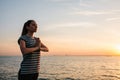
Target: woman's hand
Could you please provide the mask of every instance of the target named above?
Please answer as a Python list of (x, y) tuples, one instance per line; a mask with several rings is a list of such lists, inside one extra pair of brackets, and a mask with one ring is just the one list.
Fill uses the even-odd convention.
[(49, 51), (47, 47), (43, 44), (39, 38), (35, 38), (36, 41), (35, 46), (36, 47), (38, 47), (41, 51), (48, 52)]
[(35, 46), (35, 47), (39, 47), (40, 49), (41, 45), (41, 42), (39, 38), (35, 38), (36, 41)]

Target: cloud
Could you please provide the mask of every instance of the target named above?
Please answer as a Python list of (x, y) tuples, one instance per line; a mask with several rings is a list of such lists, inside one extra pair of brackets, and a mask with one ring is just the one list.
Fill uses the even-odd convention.
[(69, 0), (48, 0), (46, 1), (56, 2), (60, 2), (71, 1)]
[(115, 3), (119, 3), (119, 0), (113, 1), (115, 0), (79, 0), (80, 2), (79, 6), (80, 5), (82, 7), (89, 7), (87, 8), (92, 7), (92, 8), (96, 7), (100, 7), (98, 6), (103, 7), (103, 5), (105, 9), (107, 5), (108, 6), (110, 7), (115, 5), (114, 4), (117, 4), (114, 6), (118, 5), (120, 5)]
[(73, 14), (78, 15), (89, 15), (87, 16), (91, 15), (95, 15), (106, 14), (106, 12), (96, 11), (76, 11), (78, 12), (74, 12)]
[(84, 3), (80, 3), (80, 6), (86, 7), (90, 7), (91, 5)]
[(75, 15), (84, 15), (88, 16), (99, 15), (104, 15), (115, 14), (119, 14), (120, 12), (120, 10), (117, 10), (105, 11), (100, 10), (102, 11), (90, 11), (88, 10), (84, 11), (80, 10), (82, 11), (75, 9), (76, 11), (70, 13), (70, 14)]
[(120, 21), (120, 17), (114, 17), (112, 18), (107, 18), (106, 21)]
[(80, 0), (80, 4), (78, 4), (82, 7), (90, 7), (91, 5), (91, 1), (89, 2), (90, 1)]
[(62, 27), (91, 27), (95, 26), (95, 24), (90, 22), (72, 22), (68, 23), (63, 23), (58, 25), (58, 24), (55, 26)]
[(90, 28), (96, 26), (96, 24), (91, 22), (67, 22), (69, 23), (65, 22), (67, 23), (62, 23), (50, 24), (45, 26), (47, 30), (48, 29), (54, 29), (58, 28), (56, 29), (61, 28), (72, 28), (79, 27), (77, 28), (81, 27), (86, 28)]

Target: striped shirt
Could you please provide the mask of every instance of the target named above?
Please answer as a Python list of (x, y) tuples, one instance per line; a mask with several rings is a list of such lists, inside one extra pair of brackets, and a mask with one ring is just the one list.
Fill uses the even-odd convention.
[[(23, 54), (23, 59), (21, 63), (20, 70), (20, 74), (28, 74), (39, 73), (40, 65), (40, 50), (36, 50), (36, 51), (26, 54)], [(31, 38), (32, 37), (26, 36), (28, 35), (24, 35), (22, 36), (18, 39), (18, 43), (20, 44), (20, 40), (24, 40), (25, 42), (25, 44), (27, 48), (31, 48), (35, 46), (36, 40)]]

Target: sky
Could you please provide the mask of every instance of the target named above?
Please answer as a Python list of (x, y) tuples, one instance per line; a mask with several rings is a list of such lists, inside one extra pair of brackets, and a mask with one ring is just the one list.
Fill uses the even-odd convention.
[(0, 0), (0, 51), (0, 55), (2, 56), (17, 55), (21, 55), (21, 53), (17, 41), (20, 36), (22, 31), (23, 25), (26, 21), (31, 19), (35, 20), (38, 26), (38, 30), (35, 34), (35, 36), (40, 38), (43, 43), (49, 48), (49, 52), (47, 53), (43, 53), (42, 51), (42, 55), (120, 55), (120, 4), (119, 6), (120, 0)]

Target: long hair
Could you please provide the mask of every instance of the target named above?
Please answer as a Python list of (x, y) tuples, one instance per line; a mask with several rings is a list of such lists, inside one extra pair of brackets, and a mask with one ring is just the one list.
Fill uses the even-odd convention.
[(28, 31), (26, 27), (30, 25), (30, 23), (34, 21), (35, 20), (28, 20), (28, 21), (24, 23), (23, 29), (21, 34), (22, 35), (20, 36), (25, 35), (29, 32)]

